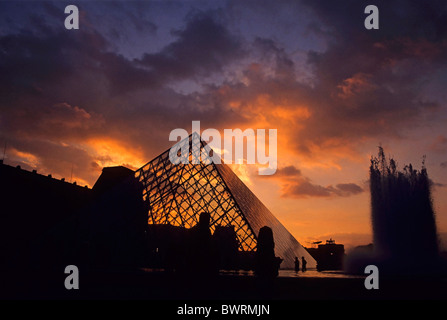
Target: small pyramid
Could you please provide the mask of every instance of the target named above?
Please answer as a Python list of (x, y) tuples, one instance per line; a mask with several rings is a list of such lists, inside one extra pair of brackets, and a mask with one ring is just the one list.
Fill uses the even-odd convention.
[[(305, 257), (309, 268), (316, 267), (316, 262), (312, 257), (250, 190), (218, 156), (213, 153), (210, 147), (203, 142), (197, 132), (177, 143), (174, 148), (169, 149), (136, 171), (136, 177), (144, 185), (143, 198), (149, 205), (148, 224), (167, 224), (189, 228), (193, 227), (198, 223), (200, 213), (204, 211), (211, 213), (210, 226), (212, 234), (217, 226), (228, 226), (233, 225), (236, 232), (239, 244), (239, 251), (255, 251), (257, 242), (257, 235), (261, 227), (268, 226), (273, 230), (276, 255), (284, 259), (280, 268), (294, 268), (294, 257)], [(169, 154), (171, 150), (177, 151), (178, 158), (174, 165), (170, 160)], [(203, 153), (209, 155), (208, 161), (202, 161), (200, 155)]]

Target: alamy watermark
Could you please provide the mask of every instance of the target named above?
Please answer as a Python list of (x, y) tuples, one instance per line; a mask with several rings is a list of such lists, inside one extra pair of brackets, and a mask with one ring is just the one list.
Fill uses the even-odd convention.
[(64, 271), (65, 274), (70, 274), (65, 278), (64, 285), (67, 290), (75, 289), (79, 289), (79, 270), (77, 266), (73, 265), (67, 265)]
[[(169, 156), (171, 163), (176, 164), (189, 164), (187, 163), (197, 164), (202, 163), (209, 164), (213, 163), (220, 164), (222, 158), (226, 164), (231, 164), (235, 163), (240, 164), (257, 164), (266, 166), (258, 169), (259, 175), (273, 175), (277, 169), (277, 129), (246, 129), (243, 131), (240, 129), (224, 129), (223, 146), (222, 145), (222, 136), (218, 130), (211, 128), (200, 131), (200, 121), (192, 121), (192, 144), (189, 143), (188, 132), (184, 129), (179, 128), (172, 130), (169, 136), (169, 141), (179, 141), (170, 149)], [(199, 140), (201, 140), (207, 143), (203, 148)], [(266, 143), (266, 131), (268, 131), (268, 147)], [(244, 145), (246, 145), (246, 157), (244, 157)], [(189, 156), (191, 153), (191, 162)]]
[(377, 266), (373, 265), (367, 265), (365, 268), (364, 273), (369, 275), (365, 278), (364, 283), (365, 288), (369, 290), (374, 289), (379, 289), (379, 270)]
[[(65, 17), (64, 25), (67, 30), (79, 30), (79, 8), (75, 5), (67, 5), (65, 8), (64, 13), (69, 15)], [(364, 10), (364, 13), (369, 15), (364, 19), (364, 25), (367, 30), (379, 29), (379, 11), (377, 6), (373, 5), (367, 5)]]

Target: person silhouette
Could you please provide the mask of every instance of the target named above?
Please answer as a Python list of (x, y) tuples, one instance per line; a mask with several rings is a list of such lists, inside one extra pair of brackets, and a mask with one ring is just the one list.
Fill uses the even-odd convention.
[(295, 266), (295, 271), (298, 272), (299, 272), (300, 267), (300, 263), (298, 257), (295, 257), (295, 262), (294, 260)]
[(307, 261), (305, 259), (303, 255), (302, 260), (302, 271), (305, 272), (307, 270), (306, 265), (307, 265)]

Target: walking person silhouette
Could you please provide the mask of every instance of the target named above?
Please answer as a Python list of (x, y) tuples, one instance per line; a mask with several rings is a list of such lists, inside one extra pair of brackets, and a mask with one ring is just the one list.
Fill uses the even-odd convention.
[(298, 272), (299, 272), (300, 268), (300, 263), (298, 257), (295, 257), (295, 262), (294, 260), (295, 266), (295, 271)]
[(304, 273), (307, 269), (307, 262), (304, 257), (303, 255), (302, 260), (302, 270)]

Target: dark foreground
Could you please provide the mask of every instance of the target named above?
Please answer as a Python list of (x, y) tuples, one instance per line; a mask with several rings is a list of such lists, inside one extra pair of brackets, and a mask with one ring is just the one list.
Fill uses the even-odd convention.
[(64, 284), (66, 275), (62, 271), (59, 277), (50, 277), (40, 274), (26, 273), (17, 278), (2, 274), (1, 299), (114, 299), (175, 300), (284, 300), (405, 300), (409, 299), (426, 300), (442, 300), (447, 299), (447, 278), (412, 277), (392, 278), (380, 277), (378, 290), (367, 290), (364, 285), (364, 278), (312, 278), (308, 277), (286, 278), (277, 278), (270, 281), (264, 281), (252, 276), (221, 275), (205, 279), (198, 277), (181, 277), (177, 275), (160, 272), (142, 272), (138, 271), (118, 272), (101, 272), (79, 273), (79, 290), (66, 290)]

